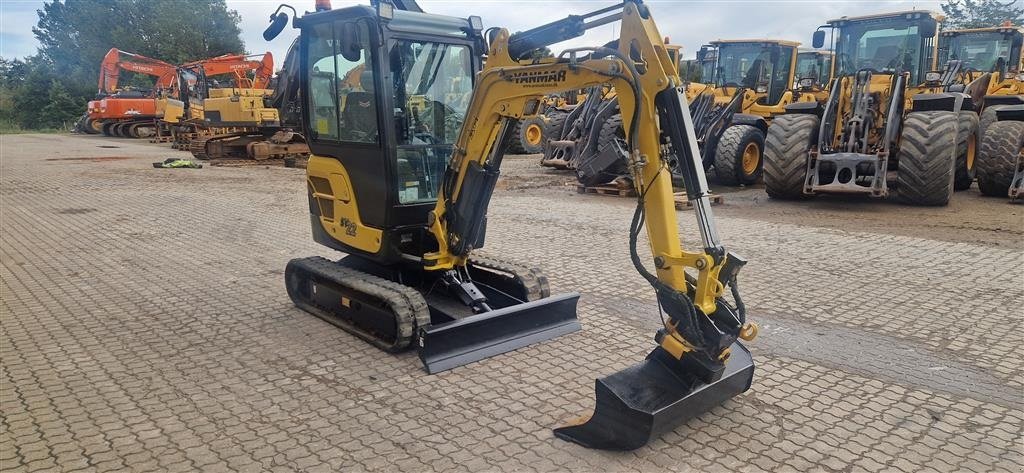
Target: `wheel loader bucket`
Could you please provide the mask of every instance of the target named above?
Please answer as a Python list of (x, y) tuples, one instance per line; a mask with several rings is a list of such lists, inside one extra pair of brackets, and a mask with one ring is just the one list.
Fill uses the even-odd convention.
[(750, 352), (738, 342), (731, 346), (731, 356), (720, 379), (706, 384), (687, 374), (679, 372), (678, 363), (659, 348), (650, 354), (645, 361), (603, 378), (596, 380), (596, 404), (593, 416), (579, 424), (554, 429), (556, 437), (590, 448), (612, 450), (632, 450), (645, 445), (648, 441), (717, 406), (748, 389), (752, 381), (754, 366)]
[(433, 374), (580, 330), (576, 309), (579, 293), (556, 295), (530, 302), (517, 304), (453, 321), (430, 326), (420, 332), (418, 341), (420, 357), (428, 373)]

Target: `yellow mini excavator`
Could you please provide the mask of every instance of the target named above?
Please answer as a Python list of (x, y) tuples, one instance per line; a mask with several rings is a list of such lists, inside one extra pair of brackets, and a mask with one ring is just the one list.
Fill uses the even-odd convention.
[[(752, 340), (758, 328), (747, 321), (735, 280), (745, 261), (725, 248), (717, 232), (686, 100), (664, 44), (646, 5), (630, 1), (512, 35), (495, 27), (485, 39), (480, 17), (454, 18), (408, 9), (409, 1), (332, 9), (319, 0), (317, 11), (298, 18), (303, 122), (311, 151), (307, 171), (308, 197), (313, 239), (349, 255), (336, 262), (318, 257), (291, 260), (285, 271), (286, 289), (296, 305), (389, 352), (415, 345), (428, 373), (436, 373), (578, 330), (576, 294), (550, 295), (545, 275), (527, 266), (478, 257), (473, 252), (484, 245), (487, 210), (516, 119), (533, 115), (546, 95), (608, 84), (617, 90), (638, 199), (629, 232), (630, 259), (638, 272), (653, 287), (664, 324), (646, 361), (596, 381), (596, 410), (586, 423), (555, 429), (555, 436), (593, 448), (632, 449), (750, 388), (754, 367), (750, 354), (737, 339)], [(621, 20), (619, 47), (573, 49), (547, 60), (527, 60), (535, 49), (582, 35), (588, 28)], [(683, 250), (674, 207), (670, 170), (678, 160), (701, 238), (698, 250)], [(356, 67), (362, 67), (361, 88), (339, 95), (338, 82)], [(473, 81), (470, 99), (460, 100), (449, 95), (451, 81)], [(264, 37), (275, 38), (289, 21), (279, 6)], [(645, 228), (655, 268), (649, 271), (639, 253)], [(484, 48), (488, 48), (486, 66), (480, 64)]]

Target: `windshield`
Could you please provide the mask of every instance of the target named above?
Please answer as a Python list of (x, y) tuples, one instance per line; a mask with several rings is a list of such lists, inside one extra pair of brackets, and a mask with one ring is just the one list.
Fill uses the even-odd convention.
[(814, 78), (816, 84), (822, 84), (827, 83), (830, 78), (831, 58), (828, 54), (821, 54), (813, 52), (807, 53), (799, 53), (797, 63), (795, 79), (798, 81), (805, 78)]
[(840, 75), (851, 75), (860, 70), (868, 69), (873, 71), (890, 73), (911, 72), (910, 83), (914, 84), (930, 67), (932, 38), (921, 38), (917, 22), (911, 23), (901, 18), (887, 18), (885, 19), (850, 23), (841, 27), (836, 50), (837, 69)]
[(715, 83), (719, 86), (743, 86), (754, 90), (759, 94), (765, 94), (758, 102), (764, 104), (776, 104), (793, 84), (789, 74), (791, 69), (794, 47), (759, 43), (726, 43), (719, 45), (717, 52), (716, 78)]
[(389, 58), (393, 84), (395, 124), (397, 138), (398, 198), (402, 204), (432, 201), (436, 199), (440, 180), (455, 141), (460, 133), (472, 91), (472, 54), (468, 46), (424, 41), (395, 40), (390, 47)]
[(722, 44), (717, 51), (717, 62), (715, 82), (718, 86), (739, 86), (756, 87), (759, 82), (766, 82), (769, 77), (771, 65), (770, 49), (758, 44)]
[(944, 54), (943, 63), (952, 60), (958, 60), (962, 62), (962, 67), (967, 70), (988, 71), (995, 71), (1000, 57), (1004, 64), (1014, 64), (1019, 61), (1019, 49), (1011, 55), (1011, 50), (1013, 45), (1012, 36), (997, 32), (980, 32), (959, 34), (945, 37), (948, 44), (944, 45), (943, 50)]

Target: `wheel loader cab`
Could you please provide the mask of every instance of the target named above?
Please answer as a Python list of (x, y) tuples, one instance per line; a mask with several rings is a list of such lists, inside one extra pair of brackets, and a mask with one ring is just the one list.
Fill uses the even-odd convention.
[(792, 87), (798, 43), (772, 40), (720, 40), (711, 43), (716, 49), (715, 62), (712, 80), (716, 87), (725, 91), (730, 98), (729, 90), (743, 87), (754, 93), (755, 105), (770, 106), (776, 105), (783, 101), (786, 94)]
[(904, 72), (909, 73), (908, 84), (915, 85), (924, 81), (926, 73), (935, 69), (937, 44), (936, 37), (938, 18), (926, 12), (917, 11), (898, 14), (877, 15), (873, 17), (843, 18), (828, 22), (835, 32), (836, 73), (838, 77), (851, 76), (863, 70), (890, 75)]
[(380, 16), (370, 7), (358, 6), (309, 14), (301, 18), (302, 95), (307, 101), (304, 120), (312, 154), (308, 166), (313, 234), (318, 242), (342, 251), (370, 256), (383, 262), (400, 262), (403, 254), (421, 255), (436, 248), (424, 247), (423, 227), (429, 211), (434, 207), (442, 175), (464, 117), (475, 74), (480, 68), (479, 32), (470, 27), (469, 20), (400, 10), (391, 12), (391, 18)]

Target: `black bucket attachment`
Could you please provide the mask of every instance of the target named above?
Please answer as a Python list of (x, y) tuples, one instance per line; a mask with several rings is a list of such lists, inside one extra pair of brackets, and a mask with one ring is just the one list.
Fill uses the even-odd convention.
[(738, 342), (731, 345), (731, 354), (721, 378), (708, 384), (703, 383), (690, 374), (680, 372), (679, 363), (660, 348), (655, 349), (643, 362), (596, 381), (596, 404), (594, 414), (583, 423), (554, 429), (556, 437), (590, 448), (613, 450), (632, 450), (645, 445), (648, 441), (717, 406), (748, 389), (752, 381), (754, 366), (750, 352)]
[(579, 294), (571, 293), (552, 296), (534, 301), (514, 305), (440, 324), (432, 325), (420, 332), (418, 341), (420, 357), (428, 373), (433, 374), (580, 330), (576, 310)]

